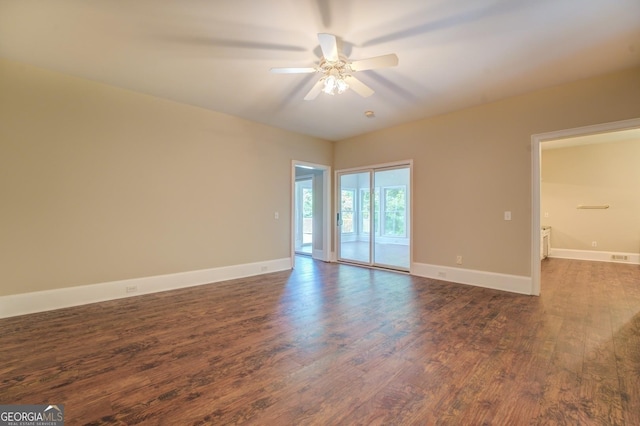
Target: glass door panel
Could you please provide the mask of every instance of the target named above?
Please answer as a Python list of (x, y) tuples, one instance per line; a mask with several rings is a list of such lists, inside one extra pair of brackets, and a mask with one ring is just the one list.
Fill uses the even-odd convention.
[(339, 174), (339, 200), (340, 209), (338, 218), (339, 234), (339, 248), (338, 259), (343, 260), (369, 264), (371, 263), (370, 235), (371, 227), (370, 213), (371, 209), (370, 197), (366, 195), (371, 185), (371, 171)]
[(379, 225), (374, 236), (373, 253), (373, 263), (379, 266), (390, 267), (395, 269), (410, 270), (410, 248), (409, 243), (410, 229), (410, 167), (401, 167), (392, 169), (376, 170), (374, 174), (374, 188), (379, 194), (379, 200), (375, 213), (377, 217), (373, 220)]

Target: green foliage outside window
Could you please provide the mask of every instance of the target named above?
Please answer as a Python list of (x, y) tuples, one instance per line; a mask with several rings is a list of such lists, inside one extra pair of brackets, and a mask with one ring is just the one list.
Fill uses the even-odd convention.
[(341, 231), (343, 233), (354, 233), (354, 224), (353, 220), (354, 214), (354, 198), (355, 190), (341, 190), (341, 218), (342, 222)]
[(384, 188), (384, 195), (385, 206), (384, 211), (384, 235), (387, 236), (402, 237), (406, 236), (406, 207), (405, 188)]
[[(371, 206), (370, 199), (370, 191), (367, 189), (363, 189), (361, 192), (361, 203), (362, 225), (362, 233), (370, 233), (370, 220), (371, 216), (370, 207)], [(374, 222), (373, 227), (374, 233), (377, 233), (379, 229), (379, 215), (380, 205), (379, 190), (376, 188), (374, 192)]]
[(302, 198), (303, 204), (302, 208), (303, 218), (313, 218), (313, 193), (312, 189), (308, 188), (302, 188)]

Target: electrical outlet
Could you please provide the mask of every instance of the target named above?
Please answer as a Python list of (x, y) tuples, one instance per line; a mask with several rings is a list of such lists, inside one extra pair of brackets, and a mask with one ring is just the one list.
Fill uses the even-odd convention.
[(136, 285), (131, 285), (133, 286), (126, 286), (125, 290), (127, 294), (128, 293), (134, 293), (138, 291), (138, 289)]
[(460, 265), (463, 264), (463, 257), (461, 255), (457, 255), (456, 260), (456, 264)]
[(597, 247), (597, 241), (592, 241), (591, 245), (593, 246), (591, 247)]

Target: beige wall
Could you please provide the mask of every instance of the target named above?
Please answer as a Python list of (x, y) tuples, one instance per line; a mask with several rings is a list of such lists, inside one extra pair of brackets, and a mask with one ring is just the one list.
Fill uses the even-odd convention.
[[(221, 114), (107, 86), (0, 59), (0, 295), (20, 293), (283, 258), (290, 256), (290, 197), (291, 159), (333, 166), (337, 169), (414, 159), (413, 221), (414, 262), (455, 267), (455, 255), (464, 255), (463, 268), (530, 276), (531, 178), (531, 134), (640, 117), (640, 68), (569, 84), (388, 129), (333, 144)], [(513, 212), (513, 221), (506, 222), (502, 219), (505, 209)], [(274, 211), (280, 212), (280, 220), (274, 220)]]
[[(542, 224), (552, 226), (551, 247), (556, 248), (631, 253), (640, 253), (640, 140), (633, 141), (590, 145), (544, 150), (542, 154), (541, 171), (541, 198)], [(606, 205), (611, 205), (607, 210), (585, 210), (577, 209), (577, 205)], [(597, 247), (592, 247), (592, 241), (597, 241)]]
[[(528, 94), (372, 133), (337, 143), (334, 155), (335, 170), (408, 159), (414, 159), (413, 214), (414, 262), (455, 267), (456, 255), (462, 255), (464, 260), (462, 268), (526, 276), (531, 276), (531, 138), (533, 134), (640, 117), (640, 68), (542, 90)], [(512, 212), (513, 221), (503, 221), (503, 213), (506, 209)]]
[[(234, 117), (143, 95), (0, 59), (0, 295), (14, 294), (290, 257), (290, 199), (291, 159), (330, 165), (332, 159), (333, 143), (242, 120)], [(273, 219), (276, 211), (281, 215), (279, 220)]]

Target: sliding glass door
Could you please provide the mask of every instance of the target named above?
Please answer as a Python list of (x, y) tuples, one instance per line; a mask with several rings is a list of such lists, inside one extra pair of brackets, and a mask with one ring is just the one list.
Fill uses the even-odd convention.
[(339, 173), (338, 178), (339, 189), (338, 238), (338, 259), (342, 261), (408, 271), (410, 267), (410, 166), (404, 165), (393, 167), (377, 168)]
[(340, 241), (339, 254), (340, 259), (359, 263), (370, 264), (372, 258), (370, 246), (370, 202), (362, 197), (362, 189), (369, 189), (371, 182), (371, 172), (366, 172), (341, 174), (339, 178), (340, 191), (339, 236)]

